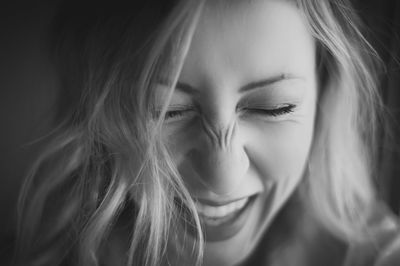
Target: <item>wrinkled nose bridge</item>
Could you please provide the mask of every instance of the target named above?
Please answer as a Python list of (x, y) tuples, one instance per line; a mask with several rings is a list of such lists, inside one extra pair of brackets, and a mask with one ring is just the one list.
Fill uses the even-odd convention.
[(237, 189), (246, 173), (249, 166), (249, 161), (243, 145), (238, 136), (238, 130), (236, 122), (233, 120), (223, 126), (217, 126), (217, 124), (212, 124), (207, 121), (203, 121), (203, 131), (199, 145), (191, 154), (191, 158), (198, 177), (205, 187), (209, 190), (220, 195), (226, 195)]
[(235, 120), (228, 121), (226, 124), (214, 121), (210, 121), (203, 117), (202, 122), (202, 126), (207, 139), (208, 144), (212, 146), (211, 148), (218, 149), (218, 148), (224, 150), (229, 148), (233, 143), (233, 137), (235, 136), (236, 130), (237, 125)]

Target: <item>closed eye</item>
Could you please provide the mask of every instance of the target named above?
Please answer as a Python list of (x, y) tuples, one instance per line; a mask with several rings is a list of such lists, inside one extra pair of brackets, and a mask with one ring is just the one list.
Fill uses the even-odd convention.
[(164, 117), (164, 121), (167, 122), (173, 122), (183, 120), (192, 117), (192, 116), (194, 113), (195, 109), (190, 105), (177, 105), (175, 106), (170, 106), (166, 111)]
[(274, 108), (256, 107), (250, 107), (242, 108), (242, 111), (248, 114), (253, 114), (266, 115), (276, 117), (283, 115), (288, 114), (293, 112), (296, 106), (293, 104), (287, 104), (280, 107)]
[(173, 111), (168, 111), (166, 112), (164, 118), (165, 116), (165, 120), (174, 119), (172, 118), (177, 118), (181, 117), (185, 115), (185, 112), (189, 111), (187, 110), (171, 110)]

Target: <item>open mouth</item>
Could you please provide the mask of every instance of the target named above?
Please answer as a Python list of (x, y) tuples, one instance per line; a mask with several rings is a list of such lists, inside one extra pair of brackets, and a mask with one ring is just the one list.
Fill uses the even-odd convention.
[[(253, 195), (224, 203), (198, 199), (195, 203), (204, 236), (206, 242), (214, 242), (226, 240), (236, 235), (245, 225), (255, 201), (259, 194), (253, 194)], [(187, 223), (189, 216), (186, 216), (182, 219), (186, 226), (187, 232), (196, 238), (197, 236), (197, 231), (193, 224), (194, 223)], [(182, 214), (188, 214), (186, 206), (176, 198), (175, 202), (176, 206), (183, 211)]]
[(222, 241), (230, 238), (237, 234), (245, 225), (250, 212), (257, 195), (252, 195), (254, 196), (247, 197), (224, 204), (212, 204), (199, 201), (195, 203), (202, 225), (203, 233), (204, 231), (205, 240), (209, 242)]
[(225, 223), (229, 221), (239, 214), (241, 210), (243, 210), (249, 201), (249, 197), (247, 197), (242, 199), (234, 201), (233, 202), (217, 206), (208, 205), (208, 204), (200, 202), (201, 201), (196, 202), (196, 208), (201, 219), (206, 225), (211, 226), (218, 226)]

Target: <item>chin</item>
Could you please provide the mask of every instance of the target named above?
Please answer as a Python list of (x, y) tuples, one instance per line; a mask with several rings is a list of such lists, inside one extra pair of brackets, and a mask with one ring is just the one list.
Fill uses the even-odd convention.
[[(283, 208), (295, 189), (295, 187), (281, 191), (274, 186), (266, 192), (255, 195), (249, 201), (241, 214), (245, 216), (244, 221), (239, 230), (232, 235), (224, 238), (216, 233), (209, 230), (205, 230), (205, 245), (203, 266), (225, 266), (240, 265), (246, 261), (251, 256), (275, 218), (281, 209)], [(238, 219), (244, 219), (239, 214)], [(207, 236), (207, 233), (210, 234), (214, 233), (214, 235)], [(217, 238), (219, 235), (220, 239)]]

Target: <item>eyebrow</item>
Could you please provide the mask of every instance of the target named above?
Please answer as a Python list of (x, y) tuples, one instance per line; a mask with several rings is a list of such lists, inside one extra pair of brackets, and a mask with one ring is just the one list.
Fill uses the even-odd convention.
[(176, 89), (189, 94), (197, 94), (198, 92), (199, 91), (190, 85), (182, 82), (180, 82), (178, 81), (175, 88), (176, 88)]
[(281, 74), (279, 75), (273, 76), (268, 78), (253, 82), (247, 84), (243, 86), (238, 90), (241, 92), (245, 92), (259, 88), (271, 85), (285, 80), (296, 79), (300, 79), (300, 78), (293, 75), (287, 74)]
[[(239, 92), (245, 92), (260, 88), (267, 86), (286, 80), (297, 79), (301, 79), (301, 78), (290, 74), (286, 74), (284, 73), (275, 76), (269, 77), (268, 78), (249, 83), (239, 88)], [(176, 85), (176, 89), (185, 93), (191, 94), (195, 94), (198, 93), (198, 90), (190, 85), (186, 83), (178, 81)]]

